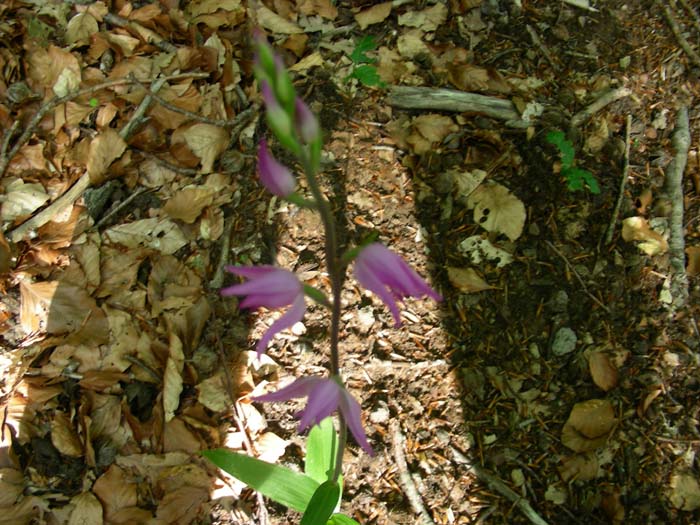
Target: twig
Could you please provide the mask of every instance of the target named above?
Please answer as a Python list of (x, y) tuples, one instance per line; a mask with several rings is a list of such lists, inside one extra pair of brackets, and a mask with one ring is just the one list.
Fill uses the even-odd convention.
[(425, 507), (422, 501), (419, 493), (408, 470), (405, 456), (403, 450), (405, 443), (405, 439), (401, 431), (399, 421), (392, 420), (391, 425), (393, 449), (394, 456), (399, 474), (399, 480), (402, 488), (414, 512), (419, 515), (423, 525), (436, 525)]
[(154, 188), (144, 188), (142, 187), (132, 193), (126, 198), (122, 201), (113, 209), (111, 210), (105, 215), (94, 225), (89, 229), (96, 230), (102, 227), (106, 223), (114, 216), (130, 204), (134, 200), (138, 197), (144, 194), (149, 192), (154, 191)]
[(632, 93), (630, 89), (623, 87), (621, 88), (613, 89), (605, 93), (592, 103), (574, 116), (571, 121), (571, 127), (575, 128), (578, 127), (600, 110), (611, 103), (621, 98), (628, 96)]
[[(54, 201), (47, 207), (32, 217), (10, 232), (9, 236), (13, 242), (18, 242), (26, 235), (50, 221), (58, 214), (71, 205), (79, 198), (90, 185), (90, 180), (89, 173), (85, 172), (75, 183), (69, 190)], [(143, 117), (152, 101), (152, 97), (146, 95), (126, 125), (120, 130), (119, 135), (126, 141)], [(169, 77), (161, 77), (153, 82), (151, 90), (156, 91), (162, 87)]]
[(106, 23), (122, 28), (131, 30), (144, 40), (145, 42), (153, 45), (162, 51), (170, 53), (176, 52), (177, 48), (172, 44), (166, 40), (162, 39), (157, 33), (145, 27), (137, 22), (129, 20), (117, 15), (108, 12), (103, 18)]
[(547, 61), (554, 70), (558, 72), (558, 67), (555, 63), (549, 51), (543, 43), (535, 30), (531, 25), (527, 24), (526, 29), (530, 37), (533, 42), (539, 49), (542, 53)]
[(684, 50), (690, 60), (696, 67), (700, 67), (700, 55), (692, 48), (687, 40), (683, 35), (682, 31), (675, 19), (671, 10), (666, 3), (659, 0), (655, 0), (655, 5), (663, 10), (663, 15), (670, 27), (682, 49)]
[(628, 113), (626, 123), (626, 132), (625, 145), (624, 162), (619, 189), (618, 196), (605, 237), (605, 244), (610, 245), (613, 237), (614, 231), (619, 215), (627, 180), (629, 174), (630, 162), (631, 134), (631, 129), (632, 117)]
[(464, 464), (477, 478), (484, 482), (491, 488), (513, 502), (530, 521), (532, 523), (536, 525), (549, 525), (532, 507), (528, 501), (511, 489), (497, 477), (478, 465), (472, 462), (454, 447), (450, 448), (457, 462)]
[(230, 242), (231, 233), (233, 229), (234, 222), (233, 217), (229, 217), (225, 224), (223, 234), (222, 236), (221, 249), (216, 269), (212, 278), (209, 283), (209, 288), (212, 290), (217, 290), (223, 286), (224, 276), (224, 267), (229, 260)]
[(700, 17), (695, 9), (689, 4), (688, 0), (679, 0), (680, 2), (691, 17), (691, 22), (696, 29), (696, 30), (700, 31)]
[(6, 160), (5, 159), (9, 160), (8, 155), (8, 151), (10, 142), (13, 136), (15, 135), (20, 124), (20, 120), (15, 120), (12, 125), (10, 129), (6, 131), (5, 135), (3, 138), (2, 144), (0, 147), (0, 159)]
[(678, 112), (676, 125), (672, 140), (672, 144), (676, 153), (674, 158), (668, 167), (666, 174), (665, 189), (671, 203), (671, 213), (669, 219), (669, 228), (670, 232), (669, 247), (671, 274), (671, 292), (672, 298), (671, 309), (676, 310), (686, 304), (688, 297), (688, 288), (687, 275), (685, 269), (685, 248), (683, 223), (684, 205), (682, 182), (683, 176), (687, 162), (688, 152), (690, 145), (690, 137), (688, 111), (687, 106), (682, 106)]
[(576, 270), (571, 264), (563, 253), (556, 248), (550, 241), (546, 240), (545, 243), (564, 261), (566, 265), (576, 278), (581, 286), (583, 290), (591, 299), (608, 313), (610, 312), (606, 305), (591, 293), (589, 291), (585, 283), (579, 274)]

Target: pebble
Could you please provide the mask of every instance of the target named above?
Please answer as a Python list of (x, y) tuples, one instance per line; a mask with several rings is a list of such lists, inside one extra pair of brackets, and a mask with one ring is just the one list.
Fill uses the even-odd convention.
[(556, 332), (552, 346), (552, 351), (554, 355), (559, 356), (565, 355), (571, 353), (575, 348), (577, 341), (577, 337), (574, 331), (567, 327), (562, 327)]

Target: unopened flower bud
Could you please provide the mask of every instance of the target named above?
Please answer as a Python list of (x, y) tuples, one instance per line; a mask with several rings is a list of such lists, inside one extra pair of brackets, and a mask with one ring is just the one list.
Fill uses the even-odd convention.
[(303, 143), (309, 144), (312, 143), (320, 138), (320, 128), (317, 119), (313, 113), (300, 97), (295, 98), (295, 123), (297, 131)]
[(289, 169), (274, 158), (268, 148), (267, 143), (264, 139), (260, 141), (258, 152), (258, 170), (260, 181), (271, 193), (280, 197), (285, 197), (294, 191), (296, 184), (296, 180)]

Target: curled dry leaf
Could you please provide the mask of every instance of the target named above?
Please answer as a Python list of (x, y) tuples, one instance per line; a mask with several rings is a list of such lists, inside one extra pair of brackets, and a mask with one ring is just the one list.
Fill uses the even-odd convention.
[(623, 220), (622, 233), (622, 238), (626, 241), (640, 241), (638, 247), (646, 254), (652, 256), (665, 253), (668, 249), (668, 243), (660, 234), (652, 229), (647, 220), (642, 217), (630, 217)]
[(166, 365), (163, 382), (163, 405), (165, 422), (170, 421), (175, 416), (175, 412), (179, 406), (180, 398), (183, 388), (183, 382), (182, 373), (184, 366), (184, 356), (182, 343), (176, 334), (170, 333), (169, 356)]
[(590, 353), (588, 360), (589, 362), (589, 370), (594, 383), (600, 388), (606, 392), (617, 386), (619, 378), (618, 370), (617, 369), (605, 351), (597, 350)]
[(575, 404), (562, 430), (562, 443), (575, 452), (585, 452), (597, 449), (605, 444), (617, 422), (613, 406), (607, 399), (595, 399)]
[(126, 142), (119, 136), (118, 132), (111, 128), (105, 128), (96, 138), (92, 140), (90, 144), (87, 165), (87, 170), (92, 184), (95, 185), (104, 181), (104, 176), (111, 164), (123, 154), (127, 146)]
[(562, 479), (566, 482), (574, 480), (585, 481), (595, 479), (597, 475), (599, 464), (597, 457), (594, 452), (588, 452), (583, 454), (578, 454), (570, 457), (563, 460), (562, 465), (558, 467)]

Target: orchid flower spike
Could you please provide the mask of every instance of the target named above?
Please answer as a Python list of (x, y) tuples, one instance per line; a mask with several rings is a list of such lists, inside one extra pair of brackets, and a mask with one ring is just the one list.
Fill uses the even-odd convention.
[(439, 302), (443, 298), (436, 292), (399, 256), (379, 243), (371, 243), (362, 249), (355, 260), (354, 273), (356, 280), (365, 288), (376, 294), (389, 308), (395, 321), (395, 326), (400, 326), (401, 320), (397, 302), (408, 296), (415, 297), (428, 296)]
[(285, 401), (295, 398), (308, 397), (307, 407), (294, 416), (300, 418), (299, 432), (318, 424), (337, 410), (342, 414), (351, 433), (357, 442), (368, 455), (373, 456), (374, 452), (368, 441), (361, 422), (361, 409), (359, 404), (342, 385), (339, 381), (333, 378), (305, 377), (296, 380), (289, 385), (275, 392), (253, 398), (254, 401), (272, 402)]
[(296, 185), (296, 181), (290, 170), (285, 166), (277, 161), (270, 152), (266, 140), (262, 139), (259, 144), (258, 153), (258, 171), (260, 180), (265, 187), (273, 194), (280, 197), (286, 197), (294, 191)]
[(306, 311), (306, 307), (303, 286), (293, 272), (270, 265), (260, 266), (225, 266), (226, 271), (250, 279), (247, 282), (222, 289), (220, 293), (224, 296), (247, 296), (240, 304), (240, 308), (257, 308), (262, 306), (269, 308), (280, 308), (288, 305), (292, 305), (283, 315), (272, 324), (257, 344), (256, 349), (259, 356), (263, 353), (275, 334), (291, 326), (302, 319)]

